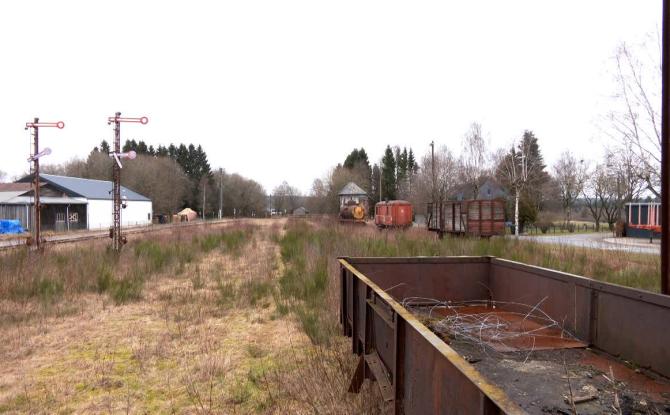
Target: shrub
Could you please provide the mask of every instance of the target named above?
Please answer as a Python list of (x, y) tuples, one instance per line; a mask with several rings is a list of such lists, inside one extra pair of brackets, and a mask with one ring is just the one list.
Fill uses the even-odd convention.
[(536, 222), (536, 227), (538, 227), (543, 234), (546, 234), (549, 230), (552, 225), (552, 223), (547, 221), (538, 221), (540, 222)]
[(143, 278), (137, 275), (130, 275), (132, 276), (127, 276), (118, 280), (113, 280), (113, 283), (109, 289), (111, 297), (117, 305), (123, 304), (131, 301), (135, 301), (141, 299), (144, 282)]
[(50, 279), (43, 278), (37, 283), (36, 292), (37, 295), (40, 299), (40, 301), (47, 304), (51, 304), (59, 301), (64, 291), (62, 281)]

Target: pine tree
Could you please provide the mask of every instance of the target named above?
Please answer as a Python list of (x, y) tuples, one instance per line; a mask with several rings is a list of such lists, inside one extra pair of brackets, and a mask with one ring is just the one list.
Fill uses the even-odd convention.
[(379, 196), (380, 176), (381, 172), (378, 164), (374, 164), (372, 168), (371, 177), (371, 187), (370, 196), (371, 206), (373, 206), (380, 201)]
[(171, 143), (167, 149), (169, 157), (176, 160), (177, 158), (177, 147), (173, 144)]
[(137, 148), (136, 146), (135, 151), (139, 154), (148, 154), (148, 148), (146, 143), (142, 140), (141, 140), (137, 143)]
[(382, 161), (381, 173), (382, 177), (382, 198), (390, 200), (396, 198), (396, 163), (393, 151), (390, 146), (387, 145)]
[(411, 175), (417, 174), (418, 172), (418, 166), (412, 149), (410, 148), (407, 161), (408, 167), (408, 169)]
[(103, 153), (107, 153), (107, 155), (110, 151), (110, 147), (107, 141), (106, 140), (102, 140), (100, 144), (100, 151)]

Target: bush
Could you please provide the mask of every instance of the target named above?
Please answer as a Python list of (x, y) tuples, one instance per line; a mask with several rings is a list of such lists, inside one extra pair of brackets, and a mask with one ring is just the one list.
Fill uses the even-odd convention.
[(57, 280), (47, 279), (41, 279), (37, 284), (36, 293), (40, 299), (43, 303), (50, 304), (54, 303), (58, 301), (62, 295), (64, 291), (62, 282)]
[(124, 304), (131, 301), (135, 301), (141, 299), (142, 292), (144, 281), (140, 276), (132, 275), (133, 276), (128, 276), (118, 280), (114, 280), (109, 289), (111, 297), (117, 305)]
[(103, 293), (109, 290), (113, 283), (113, 274), (111, 269), (107, 267), (103, 267), (99, 272), (97, 279), (97, 293)]
[(545, 234), (547, 233), (552, 225), (552, 223), (551, 222), (543, 221), (539, 221), (541, 222), (536, 222), (536, 227), (539, 228), (542, 233)]

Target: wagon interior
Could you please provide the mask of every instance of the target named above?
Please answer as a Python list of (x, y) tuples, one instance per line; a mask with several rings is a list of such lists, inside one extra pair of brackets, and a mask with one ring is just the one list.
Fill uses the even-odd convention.
[[(388, 377), (396, 387), (395, 404), (407, 413), (450, 413), (457, 410), (466, 413), (571, 413), (590, 414), (613, 413), (662, 413), (670, 408), (670, 331), (666, 329), (670, 316), (670, 299), (661, 295), (599, 282), (577, 276), (490, 257), (422, 258), (350, 258), (343, 261), (343, 330), (352, 336), (354, 353), (379, 355)], [(480, 406), (471, 407), (457, 396), (472, 388), (480, 393), (482, 399), (471, 399)], [(388, 325), (396, 319), (405, 321)]]

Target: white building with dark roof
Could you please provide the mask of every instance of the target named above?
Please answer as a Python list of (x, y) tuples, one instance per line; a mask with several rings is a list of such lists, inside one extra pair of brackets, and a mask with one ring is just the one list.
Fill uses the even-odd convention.
[[(112, 182), (46, 174), (40, 174), (40, 199), (42, 207), (41, 213), (42, 229), (60, 231), (79, 229), (100, 229), (109, 228), (112, 224)], [(30, 229), (33, 221), (34, 193), (31, 184), (32, 176), (27, 176), (14, 183), (0, 183), (0, 219), (17, 219), (25, 229)], [(151, 199), (122, 186), (121, 191), (122, 200), (125, 207), (121, 212), (122, 226), (144, 225), (151, 223), (153, 213)]]

